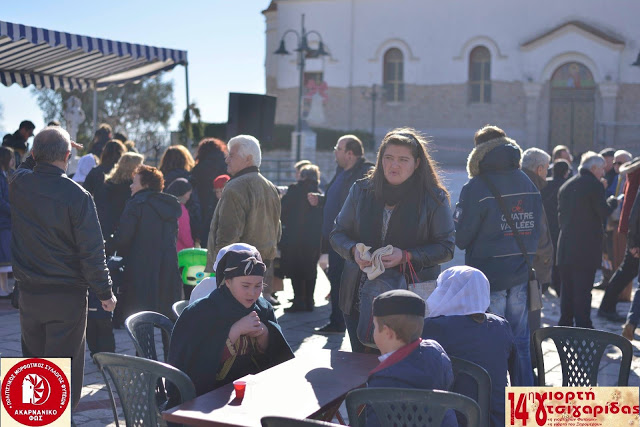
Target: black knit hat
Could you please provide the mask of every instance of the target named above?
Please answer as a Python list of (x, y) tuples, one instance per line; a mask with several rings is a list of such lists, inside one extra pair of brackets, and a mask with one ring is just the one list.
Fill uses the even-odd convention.
[(262, 261), (261, 254), (246, 250), (231, 250), (226, 253), (218, 263), (216, 270), (216, 281), (218, 288), (222, 284), (224, 280), (242, 276), (264, 276), (266, 270), (266, 266)]
[(177, 178), (165, 189), (165, 193), (171, 194), (176, 197), (180, 197), (187, 193), (187, 192), (192, 190), (191, 184), (184, 178)]
[(419, 295), (407, 290), (393, 290), (382, 293), (373, 300), (373, 316), (380, 317), (392, 315), (415, 315), (424, 317), (425, 313), (425, 302)]

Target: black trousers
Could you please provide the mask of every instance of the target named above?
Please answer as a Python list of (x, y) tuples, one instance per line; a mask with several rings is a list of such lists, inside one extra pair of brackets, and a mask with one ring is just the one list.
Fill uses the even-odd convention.
[(85, 334), (87, 322), (87, 294), (82, 295), (78, 293), (61, 293), (31, 294), (21, 289), (20, 294), (20, 317), (23, 357), (48, 358), (71, 358), (71, 410), (75, 410), (80, 399), (83, 382), (85, 346)]
[(595, 268), (578, 265), (559, 265), (562, 282), (561, 299), (561, 315), (557, 326), (573, 326), (585, 328), (594, 328), (590, 317), (591, 303), (592, 297), (591, 292), (595, 275), (597, 269)]
[(640, 265), (640, 259), (634, 257), (629, 250), (627, 247), (623, 261), (612, 276), (607, 287), (599, 309), (608, 312), (615, 311), (618, 300), (618, 296), (628, 284), (638, 273)]
[(111, 317), (105, 318), (88, 318), (86, 330), (86, 340), (90, 352), (92, 358), (95, 353), (104, 352), (115, 352), (115, 339), (113, 331), (113, 326)]

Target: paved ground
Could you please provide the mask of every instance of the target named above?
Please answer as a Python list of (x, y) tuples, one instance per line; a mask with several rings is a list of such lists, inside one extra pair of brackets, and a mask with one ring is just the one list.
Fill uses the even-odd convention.
[[(329, 282), (320, 270), (315, 294), (316, 310), (311, 313), (284, 314), (281, 306), (276, 312), (285, 336), (296, 353), (311, 351), (318, 348), (350, 350), (348, 337), (340, 335), (327, 337), (313, 334), (313, 328), (324, 324), (329, 315), (330, 308), (325, 298), (329, 291)], [(115, 425), (103, 378), (91, 361), (87, 350), (84, 381), (83, 396), (78, 409), (74, 416), (74, 420), (78, 426), (100, 426)], [(0, 354), (5, 357), (21, 357), (19, 318), (17, 310), (12, 308), (7, 300), (0, 300)], [(600, 366), (599, 385), (615, 385), (621, 354), (612, 347), (603, 357)], [(545, 349), (545, 365), (548, 384), (561, 385), (561, 374), (559, 368), (559, 360), (549, 342)], [(559, 317), (559, 299), (552, 294), (544, 295), (543, 326), (555, 326)], [(604, 291), (593, 290), (592, 316), (596, 328), (620, 334), (621, 325), (603, 321), (595, 315)], [(463, 171), (458, 170), (448, 173), (448, 185), (452, 192), (451, 200), (455, 203), (458, 197), (460, 187), (466, 179)], [(135, 354), (132, 343), (125, 330), (115, 330), (117, 353)], [(629, 385), (640, 386), (640, 341), (634, 341), (634, 357)], [(286, 279), (285, 290), (279, 294), (279, 299), (284, 302), (293, 295), (290, 284)], [(458, 251), (453, 261), (444, 266), (463, 264), (463, 253)], [(626, 313), (631, 303), (619, 303), (618, 308), (619, 313)], [(342, 411), (345, 417), (347, 411)]]

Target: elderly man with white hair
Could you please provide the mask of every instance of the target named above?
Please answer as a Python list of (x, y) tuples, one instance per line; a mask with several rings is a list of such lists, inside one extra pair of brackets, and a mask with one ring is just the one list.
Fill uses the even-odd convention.
[(590, 316), (591, 302), (591, 291), (596, 271), (600, 267), (602, 258), (603, 228), (604, 220), (617, 207), (617, 199), (613, 198), (606, 200), (604, 188), (601, 181), (605, 173), (605, 159), (599, 154), (589, 151), (582, 156), (578, 174), (571, 178), (560, 188), (558, 196), (558, 212), (560, 231), (557, 253), (557, 263), (559, 267), (562, 281), (560, 326), (574, 326), (586, 328), (594, 328)]
[[(505, 416), (505, 388), (507, 384), (507, 370), (511, 375), (511, 386), (518, 386), (516, 371), (519, 358), (515, 356), (517, 352), (514, 337), (508, 322), (503, 317), (487, 312), (490, 302), (490, 287), (488, 279), (480, 270), (467, 266), (456, 266), (446, 270), (439, 275), (436, 288), (427, 300), (428, 316), (424, 322), (422, 338), (436, 340), (445, 350), (448, 355), (470, 361), (484, 368), (490, 375), (492, 384), (491, 399), (490, 426), (504, 426)], [(454, 391), (469, 395), (477, 394), (475, 384), (463, 381), (467, 379), (462, 376)]]
[[(244, 242), (257, 248), (268, 267), (276, 257), (277, 244), (281, 236), (281, 226), (280, 222), (281, 206), (277, 188), (259, 172), (261, 161), (261, 151), (259, 142), (255, 137), (248, 135), (239, 135), (229, 140), (228, 145), (229, 152), (226, 159), (228, 173), (232, 176), (231, 180), (227, 183), (215, 210), (211, 224), (207, 247), (208, 254), (206, 271), (212, 272), (214, 262), (218, 253), (223, 247), (235, 243)], [(270, 297), (269, 293), (265, 291), (265, 298), (270, 302), (277, 301)]]

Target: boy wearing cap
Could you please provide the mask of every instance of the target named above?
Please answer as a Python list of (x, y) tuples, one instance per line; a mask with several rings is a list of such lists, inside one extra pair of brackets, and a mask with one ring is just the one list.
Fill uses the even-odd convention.
[[(425, 301), (414, 293), (407, 290), (393, 290), (381, 294), (373, 300), (374, 341), (382, 354), (379, 358), (381, 362), (370, 374), (366, 387), (395, 387), (400, 388), (449, 390), (453, 382), (453, 374), (450, 360), (443, 348), (435, 340), (421, 340), (425, 311)], [(455, 415), (451, 410), (444, 418), (442, 426), (458, 426)], [(367, 408), (367, 426), (379, 425), (376, 415), (371, 408)]]

